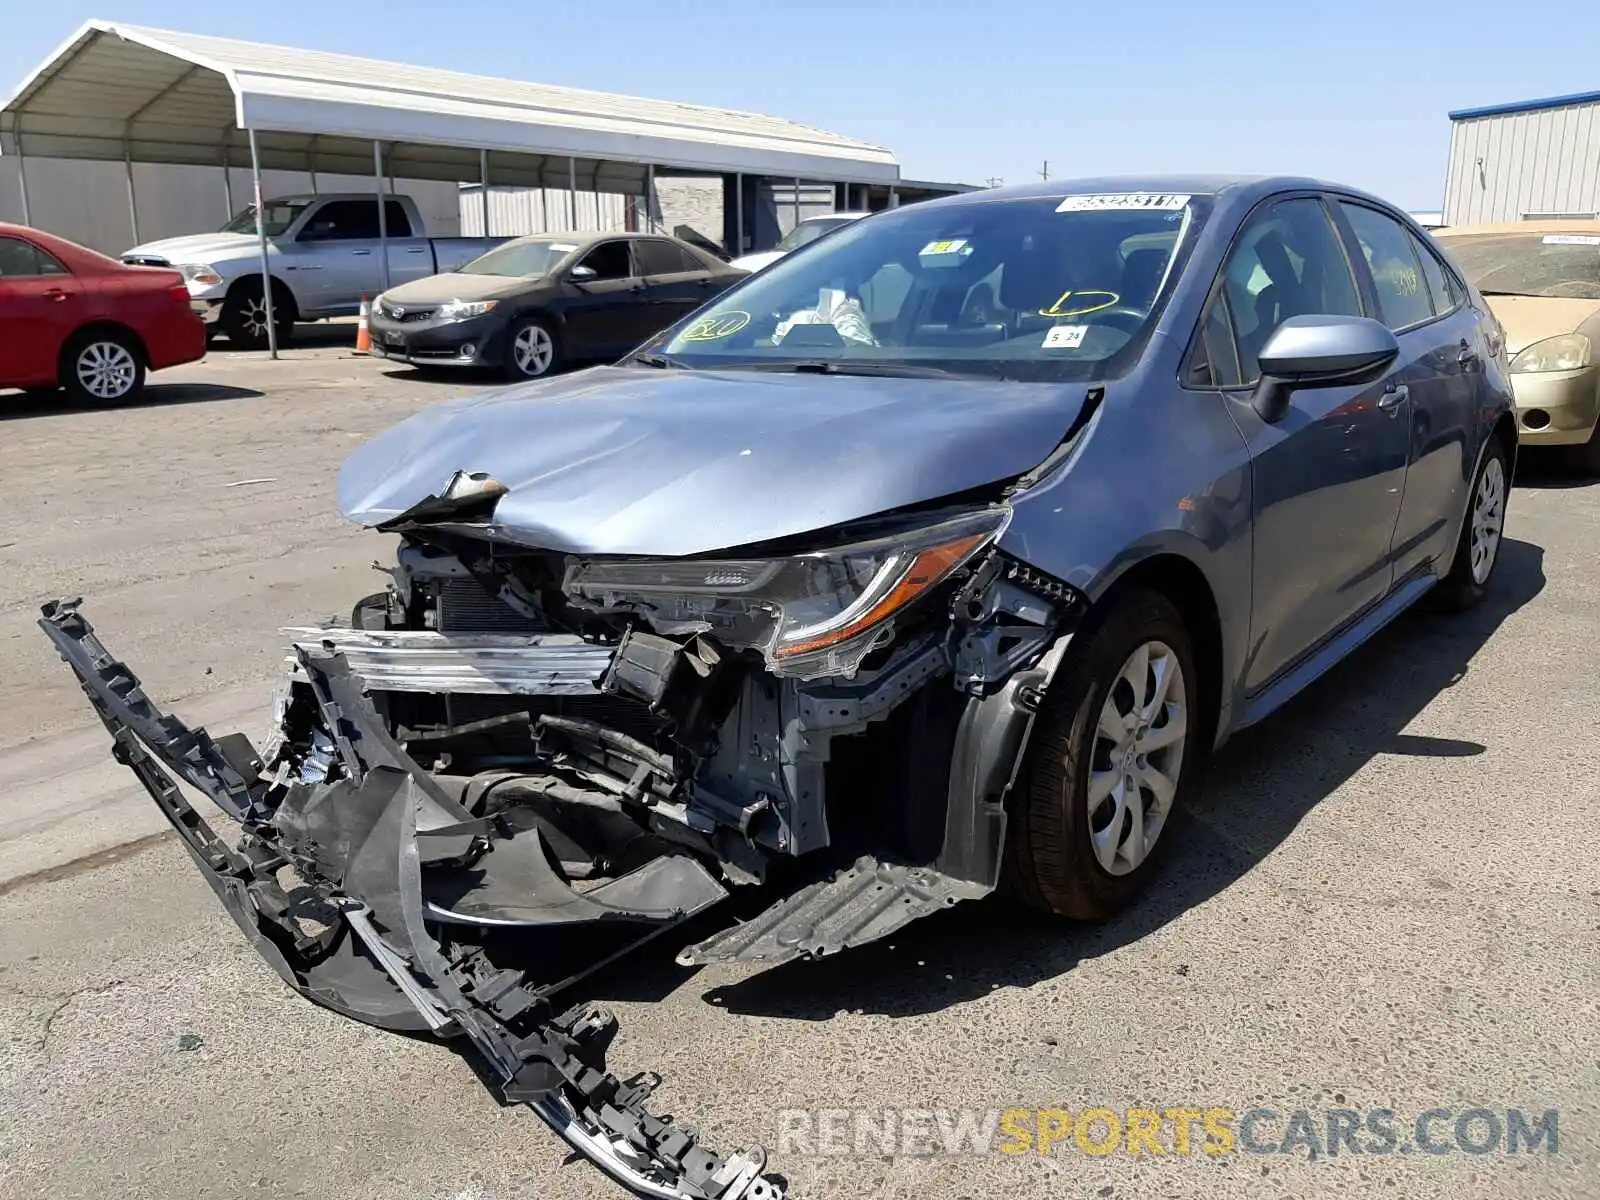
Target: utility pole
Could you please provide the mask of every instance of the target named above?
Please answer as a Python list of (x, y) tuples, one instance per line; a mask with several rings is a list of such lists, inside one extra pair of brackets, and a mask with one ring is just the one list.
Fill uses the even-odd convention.
[(1049, 177), (1049, 167), (1048, 160), (1044, 160), (1040, 174), (1041, 180), (1048, 181)]

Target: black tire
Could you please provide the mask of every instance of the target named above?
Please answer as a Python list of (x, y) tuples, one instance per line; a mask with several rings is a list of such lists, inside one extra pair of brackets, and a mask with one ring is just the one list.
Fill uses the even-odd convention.
[(117, 330), (99, 329), (80, 332), (64, 347), (60, 362), (60, 384), (70, 401), (88, 406), (125, 404), (135, 401), (143, 390), (146, 374), (143, 348), (131, 334)]
[[(259, 280), (242, 282), (230, 291), (223, 304), (219, 325), (235, 348), (248, 351), (269, 348), (263, 294)], [(293, 305), (280, 288), (274, 288), (272, 296), (274, 308), (273, 316), (277, 329), (277, 343), (280, 348), (288, 345), (292, 337), (294, 320)]]
[[(1467, 495), (1460, 534), (1450, 571), (1434, 590), (1439, 605), (1447, 611), (1461, 611), (1483, 600), (1496, 566), (1503, 535), (1505, 513), (1511, 482), (1506, 452), (1499, 438), (1492, 435)], [(1481, 541), (1483, 530), (1480, 509), (1487, 480), (1494, 476), (1498, 478), (1498, 511), (1485, 570), (1474, 569), (1475, 546)]]
[[(516, 381), (527, 381), (546, 377), (555, 373), (561, 365), (562, 355), (560, 340), (551, 324), (542, 318), (524, 318), (513, 322), (506, 334), (503, 370), (507, 378)], [(548, 349), (547, 354), (538, 352), (545, 345)]]
[[(1160, 593), (1131, 586), (1109, 598), (1078, 633), (1038, 713), (1012, 814), (1005, 867), (1006, 891), (1032, 908), (1078, 920), (1101, 920), (1124, 908), (1149, 881), (1171, 836), (1165, 836), (1172, 817), (1194, 788), (1202, 758), (1200, 709), (1205, 686), (1196, 667), (1190, 634), (1178, 609)], [(1174, 756), (1157, 749), (1177, 780), (1153, 844), (1135, 866), (1116, 854), (1121, 873), (1109, 872), (1095, 854), (1093, 834), (1111, 830), (1113, 812), (1119, 832), (1110, 844), (1133, 842), (1133, 812), (1112, 794), (1092, 816), (1088, 798), (1091, 768), (1098, 764), (1108, 776), (1119, 773), (1107, 753), (1110, 743), (1098, 734), (1102, 710), (1116, 692), (1115, 705), (1132, 698), (1132, 689), (1119, 677), (1136, 650), (1156, 642), (1166, 647), (1181, 670), (1186, 733)], [(1137, 788), (1141, 823), (1156, 801), (1141, 782)], [(1168, 725), (1166, 706), (1150, 727), (1155, 732)]]

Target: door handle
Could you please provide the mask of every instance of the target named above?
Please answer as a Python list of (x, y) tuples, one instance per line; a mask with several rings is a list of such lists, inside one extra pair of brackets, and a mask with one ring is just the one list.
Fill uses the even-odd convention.
[(407, 249), (407, 253), (414, 254), (422, 254), (426, 251), (421, 247), (411, 247)]
[(1386, 412), (1392, 417), (1398, 413), (1400, 407), (1409, 397), (1409, 387), (1403, 384), (1394, 386), (1386, 390), (1377, 401), (1377, 407)]
[(54, 288), (46, 290), (42, 294), (44, 297), (55, 302), (63, 302), (69, 299), (69, 293), (63, 290)]
[(370, 256), (373, 252), (369, 249), (354, 249), (351, 253), (358, 256)]

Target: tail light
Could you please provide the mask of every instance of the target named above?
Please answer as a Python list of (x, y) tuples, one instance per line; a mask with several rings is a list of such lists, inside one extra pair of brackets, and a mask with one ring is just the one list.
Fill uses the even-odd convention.
[(190, 302), (190, 294), (186, 284), (180, 283), (168, 286), (168, 294), (172, 299), (182, 304), (187, 308)]

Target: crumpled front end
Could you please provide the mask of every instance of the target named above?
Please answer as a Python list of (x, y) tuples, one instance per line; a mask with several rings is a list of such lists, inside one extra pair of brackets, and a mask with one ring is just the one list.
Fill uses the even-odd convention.
[[(388, 527), (403, 539), (388, 589), (359, 603), (348, 626), (289, 630), (288, 681), (279, 701), (277, 737), (263, 754), (238, 733), (215, 739), (159, 711), (98, 640), (74, 601), (47, 605), (41, 625), (79, 678), (115, 743), (245, 934), (290, 986), (316, 1002), (380, 1027), (468, 1039), (495, 1072), (507, 1101), (526, 1102), (577, 1151), (637, 1195), (766, 1200), (785, 1193), (759, 1147), (721, 1158), (647, 1105), (656, 1077), (616, 1078), (604, 1064), (615, 1021), (569, 998), (590, 973), (718, 905), (736, 888), (766, 889), (766, 909), (682, 948), (680, 963), (777, 962), (839, 953), (998, 886), (1007, 803), (1037, 707), (1064, 652), (1083, 597), (997, 549), (1010, 510), (1000, 497), (914, 510), (714, 558), (652, 560), (552, 552), (500, 538), (484, 519), (498, 497), (492, 479), (462, 475)], [(227, 847), (183, 797), (180, 783), (201, 791), (242, 828), (237, 847)]]

